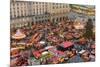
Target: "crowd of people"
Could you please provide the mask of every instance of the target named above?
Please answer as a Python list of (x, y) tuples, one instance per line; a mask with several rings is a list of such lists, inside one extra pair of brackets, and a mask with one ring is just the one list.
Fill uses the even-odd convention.
[[(11, 65), (23, 66), (26, 65), (32, 65), (46, 64), (50, 64), (67, 63), (76, 62), (80, 62), (95, 61), (95, 41), (94, 37), (95, 36), (91, 37), (91, 41), (85, 38), (83, 35), (84, 34), (86, 29), (85, 30), (85, 26), (83, 29), (76, 29), (75, 26), (75, 21), (73, 21), (70, 19), (66, 19), (65, 21), (65, 19), (61, 21), (56, 23), (57, 22), (50, 22), (50, 21), (43, 23), (45, 22), (41, 23), (36, 23), (34, 24), (30, 27), (24, 27), (20, 28), (21, 32), (25, 34), (26, 36), (25, 38), (21, 39), (15, 39), (11, 38), (11, 49), (14, 48), (16, 48), (20, 46), (22, 44), (17, 44), (20, 43), (25, 43), (21, 46), (25, 48), (21, 49), (19, 49), (20, 51), (17, 57), (16, 63), (12, 62), (11, 63)], [(67, 47), (63, 47), (61, 46), (65, 43), (68, 42), (72, 43), (71, 46), (67, 44), (65, 46)], [(11, 36), (15, 33), (17, 29), (13, 29), (12, 31), (11, 29)], [(80, 60), (75, 60), (76, 58), (80, 58)], [(11, 61), (15, 58), (16, 57), (12, 58), (11, 57)], [(25, 52), (29, 54), (24, 54)], [(34, 60), (32, 59), (33, 57), (34, 59)], [(51, 46), (53, 47), (48, 47)], [(80, 23), (82, 23), (81, 21)], [(49, 48), (46, 48), (47, 47)], [(77, 56), (79, 57), (76, 57)], [(74, 60), (76, 61), (73, 61)], [(38, 64), (37, 63), (38, 61)]]

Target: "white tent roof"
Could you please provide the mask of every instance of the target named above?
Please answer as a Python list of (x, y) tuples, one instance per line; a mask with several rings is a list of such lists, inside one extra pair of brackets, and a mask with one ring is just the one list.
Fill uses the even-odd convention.
[(14, 39), (22, 39), (26, 37), (26, 35), (24, 34), (18, 29), (16, 33), (11, 37)]

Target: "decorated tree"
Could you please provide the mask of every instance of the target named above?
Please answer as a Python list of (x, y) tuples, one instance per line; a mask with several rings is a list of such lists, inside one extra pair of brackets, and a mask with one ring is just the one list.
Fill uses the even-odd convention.
[(93, 23), (91, 19), (88, 19), (88, 20), (85, 27), (86, 29), (86, 30), (83, 36), (87, 39), (90, 40), (91, 40), (91, 39), (93, 35)]

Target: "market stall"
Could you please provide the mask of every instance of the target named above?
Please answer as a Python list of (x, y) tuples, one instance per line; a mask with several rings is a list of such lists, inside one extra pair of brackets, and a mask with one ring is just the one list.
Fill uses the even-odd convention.
[(65, 51), (68, 49), (73, 47), (73, 42), (67, 41), (65, 42), (64, 42), (57, 47), (58, 50)]

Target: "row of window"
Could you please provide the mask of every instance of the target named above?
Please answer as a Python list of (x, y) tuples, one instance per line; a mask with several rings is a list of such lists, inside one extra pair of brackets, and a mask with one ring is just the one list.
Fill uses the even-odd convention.
[(22, 12), (17, 11), (16, 13), (16, 11), (12, 12), (14, 13), (10, 12), (11, 16), (15, 17), (22, 16), (35, 15), (45, 14), (45, 11), (41, 11), (31, 12), (33, 13), (27, 12), (29, 13), (25, 12), (21, 11)]
[(45, 15), (41, 16), (35, 17), (36, 19), (39, 18), (39, 19), (42, 18), (48, 18), (50, 16), (48, 15)]
[(48, 3), (40, 2), (32, 2), (34, 3), (30, 2), (29, 3), (27, 2), (18, 2), (16, 3), (12, 3), (13, 6), (17, 5), (17, 6), (22, 5), (26, 5), (30, 4), (28, 5), (35, 4), (41, 4), (42, 5), (43, 4), (44, 5)]
[(53, 6), (53, 9), (62, 8), (68, 8), (68, 5), (65, 6), (65, 5), (61, 6)]
[[(21, 7), (18, 6), (16, 7), (11, 7), (10, 10), (20, 10), (18, 9), (25, 10), (30, 10), (28, 8), (24, 6), (19, 6)], [(37, 7), (33, 8), (33, 9), (37, 8), (35, 9), (42, 11), (40, 10), (45, 10), (47, 8), (43, 7), (35, 6)]]
[(17, 6), (22, 5), (29, 5), (27, 4), (31, 5), (34, 4), (38, 4), (39, 6), (39, 4), (43, 5), (41, 4), (45, 5), (49, 4), (57, 6), (67, 5), (66, 4), (60, 3), (53, 3), (41, 2), (16, 2), (11, 4), (14, 6), (17, 5)]
[[(36, 10), (34, 9), (34, 10), (27, 10), (25, 9), (23, 10), (21, 9), (20, 11), (19, 9), (15, 9), (14, 7), (13, 10), (10, 11), (11, 12), (10, 14), (13, 15), (14, 14), (14, 17), (15, 15), (18, 15), (18, 16), (27, 16), (29, 13), (33, 15), (35, 14), (43, 14), (45, 12), (45, 9), (43, 10), (42, 9), (36, 9)], [(12, 14), (12, 13), (14, 13)]]
[[(29, 13), (25, 12), (21, 11), (22, 12), (16, 11), (18, 12), (15, 12), (11, 13), (13, 12), (10, 13), (12, 17), (16, 17), (23, 16), (36, 15), (40, 15), (45, 14), (45, 11), (41, 11), (31, 12), (33, 13), (27, 12)], [(66, 11), (62, 11), (59, 13), (64, 13)]]

